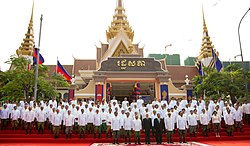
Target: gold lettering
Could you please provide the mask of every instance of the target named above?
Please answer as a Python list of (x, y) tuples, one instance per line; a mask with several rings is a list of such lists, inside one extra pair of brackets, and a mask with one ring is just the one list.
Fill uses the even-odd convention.
[(145, 61), (143, 60), (138, 60), (137, 62), (137, 66), (145, 66)]
[(120, 61), (118, 59), (117, 64), (117, 66), (120, 66)]
[(135, 66), (136, 65), (136, 61), (128, 61), (128, 66)]
[(121, 66), (125, 67), (126, 65), (127, 67), (127, 62), (126, 64), (127, 60), (125, 59), (124, 58), (121, 62)]

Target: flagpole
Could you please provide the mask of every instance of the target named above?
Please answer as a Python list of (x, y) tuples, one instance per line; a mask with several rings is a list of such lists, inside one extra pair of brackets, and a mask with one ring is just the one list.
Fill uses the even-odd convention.
[(43, 16), (41, 13), (40, 23), (39, 38), (38, 44), (37, 55), (36, 67), (35, 70), (36, 68), (35, 73), (35, 78), (34, 93), (34, 99), (36, 102), (37, 96), (37, 87), (38, 73), (39, 59), (40, 55), (39, 51), (40, 47), (41, 36), (42, 24)]
[(58, 66), (58, 58), (57, 56), (56, 67), (56, 79), (55, 86), (55, 90), (57, 90), (57, 78)]

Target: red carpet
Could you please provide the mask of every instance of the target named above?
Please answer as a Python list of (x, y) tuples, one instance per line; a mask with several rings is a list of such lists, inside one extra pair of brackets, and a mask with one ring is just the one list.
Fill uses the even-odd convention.
[(250, 140), (243, 140), (241, 141), (214, 141), (202, 142), (202, 143), (215, 146), (237, 146), (235, 145), (242, 146), (249, 146), (250, 144)]
[[(73, 138), (71, 139), (65, 139), (65, 135), (61, 134), (58, 139), (54, 139), (52, 134), (51, 134), (49, 130), (45, 130), (45, 134), (37, 134), (37, 132), (33, 130), (33, 134), (29, 135), (26, 135), (24, 130), (20, 130), (14, 131), (10, 130), (2, 131), (1, 129), (0, 134), (0, 143), (51, 143), (49, 144), (56, 143), (66, 144), (69, 143), (76, 143), (74, 144), (81, 143), (87, 144), (96, 143), (112, 143), (112, 139), (108, 138), (109, 139), (106, 139), (104, 134), (102, 134), (102, 138), (98, 138), (94, 139), (93, 134), (91, 135), (87, 135), (86, 138), (80, 139), (79, 140), (79, 135), (73, 134)], [(228, 137), (224, 129), (221, 130), (221, 137), (217, 138), (214, 133), (215, 132), (210, 132), (208, 137), (203, 137), (201, 136), (201, 132), (199, 132), (195, 138), (190, 138), (188, 132), (186, 140), (189, 142), (191, 141), (200, 142), (207, 141), (205, 142), (212, 141), (210, 142), (219, 141), (235, 141), (246, 140), (250, 140), (250, 126), (248, 125), (249, 126), (244, 125), (244, 132), (242, 133), (238, 132), (234, 132), (232, 137)], [(175, 133), (173, 138), (174, 142), (179, 142), (179, 138), (178, 133)], [(145, 136), (142, 132), (141, 139), (142, 144), (145, 140)], [(167, 141), (166, 140), (166, 136), (164, 133), (163, 138), (163, 142)], [(151, 141), (154, 142), (156, 138), (151, 138)], [(120, 141), (121, 143), (125, 140), (121, 139)], [(131, 142), (134, 142), (133, 137)]]

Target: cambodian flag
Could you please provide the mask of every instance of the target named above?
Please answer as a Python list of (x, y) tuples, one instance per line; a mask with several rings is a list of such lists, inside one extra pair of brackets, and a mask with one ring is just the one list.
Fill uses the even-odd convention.
[(60, 63), (59, 60), (57, 60), (56, 73), (60, 73), (63, 77), (64, 76), (65, 79), (69, 82), (71, 82), (71, 78), (72, 79), (70, 75), (68, 73)]
[[(34, 48), (33, 53), (33, 64), (37, 64), (37, 60), (38, 50), (37, 48)], [(42, 55), (39, 53), (39, 60), (38, 64), (43, 64), (44, 63), (44, 59)]]
[(135, 84), (135, 93), (136, 95), (140, 95), (140, 83), (138, 82), (136, 83)]

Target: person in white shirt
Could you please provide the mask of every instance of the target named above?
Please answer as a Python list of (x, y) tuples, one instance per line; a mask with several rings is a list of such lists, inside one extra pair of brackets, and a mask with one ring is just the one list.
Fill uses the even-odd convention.
[(167, 142), (169, 143), (173, 143), (172, 136), (173, 138), (174, 125), (175, 123), (171, 112), (167, 113), (167, 115), (164, 120), (165, 122), (164, 121), (165, 125), (166, 132)]
[(250, 101), (249, 103), (245, 103), (243, 107), (243, 111), (245, 115), (246, 124), (249, 125), (250, 125)]
[(46, 112), (44, 111), (44, 107), (40, 107), (40, 109), (37, 113), (37, 118), (36, 116), (38, 124), (37, 125), (38, 127), (37, 128), (39, 134), (41, 130), (41, 133), (44, 133), (44, 123), (46, 120)]
[(87, 128), (88, 134), (93, 133), (94, 133), (94, 127), (93, 122), (94, 124), (94, 118), (95, 114), (93, 110), (92, 111), (92, 107), (90, 107), (88, 112), (87, 113)]
[(111, 123), (111, 128), (113, 131), (112, 136), (113, 134), (113, 144), (119, 144), (118, 140), (119, 138), (119, 136), (120, 126), (121, 128), (120, 123), (120, 118), (118, 117), (118, 113), (116, 112), (113, 114), (116, 115), (112, 118)]
[(210, 122), (208, 114), (206, 113), (205, 109), (202, 109), (202, 114), (200, 114), (200, 122), (202, 126), (202, 135), (207, 137), (208, 135), (208, 130), (209, 120)]
[(117, 106), (118, 104), (118, 103), (115, 97), (115, 95), (111, 101), (110, 101), (113, 106), (114, 101), (115, 102)]
[(134, 132), (134, 134), (135, 144), (139, 143), (137, 144), (141, 144), (140, 141), (140, 132), (142, 128), (142, 123), (140, 119), (139, 120), (138, 115), (136, 115), (135, 118), (135, 120), (133, 120), (133, 127), (132, 125)]
[(53, 122), (52, 121), (53, 125), (54, 138), (58, 138), (60, 130), (60, 128), (62, 121), (62, 116), (60, 112), (59, 113), (59, 109), (57, 109), (55, 114), (54, 115), (52, 120)]
[(32, 112), (32, 107), (29, 107), (29, 109), (25, 114), (26, 129), (26, 134), (29, 134), (27, 133), (31, 134), (32, 128), (32, 123), (33, 123), (35, 118), (35, 114), (33, 110)]
[(26, 104), (21, 111), (21, 120), (22, 130), (24, 130), (26, 125), (25, 121), (25, 117), (27, 110), (28, 112), (28, 107)]
[(100, 138), (101, 132), (101, 126), (102, 122), (101, 118), (101, 114), (100, 114), (98, 109), (97, 108), (96, 113), (94, 117), (94, 123), (93, 121), (94, 129), (94, 138), (96, 138), (97, 137), (97, 133), (98, 133), (98, 138)]
[(137, 107), (140, 108), (141, 108), (143, 103), (144, 103), (144, 101), (140, 95), (137, 100)]
[(125, 96), (124, 101), (122, 101), (122, 107), (125, 109), (129, 108), (126, 106), (130, 103), (127, 101), (127, 96), (126, 98)]
[(125, 144), (127, 144), (127, 139), (129, 139), (128, 143), (131, 144), (131, 139), (132, 131), (131, 133), (132, 127), (132, 123), (133, 121), (131, 117), (130, 118), (130, 113), (128, 112), (127, 111), (126, 116), (124, 119), (124, 128), (125, 132), (124, 136), (125, 140)]
[(235, 120), (236, 124), (235, 122), (236, 133), (239, 127), (241, 133), (242, 131), (243, 133), (242, 126), (242, 119), (243, 115), (242, 111), (239, 107), (239, 105), (237, 105), (235, 111), (234, 116), (235, 114)]
[(64, 121), (64, 125), (66, 128), (65, 127), (66, 139), (67, 139), (70, 133), (70, 138), (72, 138), (72, 133), (74, 122), (75, 117), (72, 115), (70, 110), (68, 110), (68, 114), (66, 116), (65, 114)]
[(227, 126), (227, 132), (228, 136), (234, 136), (232, 135), (234, 123), (234, 117), (232, 113), (231, 114), (231, 110), (227, 110), (227, 113), (224, 118), (225, 122), (225, 123)]
[(53, 99), (49, 100), (49, 104), (52, 104), (53, 108), (57, 108), (57, 100), (56, 102), (55, 98), (51, 98)]
[(220, 137), (220, 133), (219, 135), (220, 132), (221, 124), (221, 119), (217, 112), (215, 111), (214, 110), (212, 117), (212, 122), (214, 131), (216, 135), (216, 137)]
[(101, 110), (100, 115), (101, 113), (101, 120), (102, 122), (101, 127), (101, 131), (104, 133), (106, 133), (107, 125), (107, 112), (106, 112), (104, 107), (102, 107)]
[(107, 114), (107, 120), (106, 124), (107, 124), (106, 134), (106, 138), (108, 138), (109, 133), (110, 135), (110, 139), (112, 135), (111, 130), (111, 125), (112, 119), (114, 115), (112, 112), (112, 110), (110, 107)]
[(196, 116), (193, 111), (194, 110), (190, 110), (190, 113), (187, 118), (188, 118), (188, 123), (189, 127), (190, 137), (193, 137), (191, 136), (196, 137), (197, 125), (198, 124), (197, 121)]
[(7, 128), (9, 116), (9, 109), (8, 109), (6, 104), (5, 103), (4, 107), (0, 113), (2, 115), (0, 117), (2, 125), (2, 130), (6, 130)]
[(187, 123), (187, 119), (184, 115), (184, 111), (180, 111), (182, 112), (179, 112), (179, 116), (177, 118), (177, 126), (180, 138), (180, 143), (186, 143), (186, 138), (185, 140), (186, 134), (186, 129), (188, 128)]
[(17, 130), (17, 127), (19, 123), (19, 121), (18, 121), (20, 117), (20, 112), (21, 111), (17, 110), (17, 106), (14, 106), (14, 109), (11, 113), (11, 120), (12, 128), (13, 130)]
[(78, 115), (78, 123), (80, 134), (80, 138), (85, 137), (85, 134), (87, 133), (85, 133), (87, 121), (87, 116), (85, 112), (84, 114), (84, 109), (81, 109), (81, 114)]

